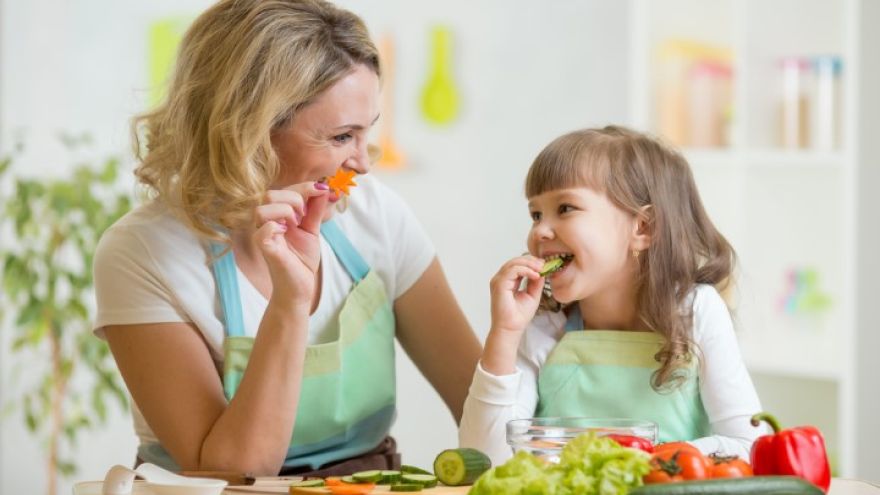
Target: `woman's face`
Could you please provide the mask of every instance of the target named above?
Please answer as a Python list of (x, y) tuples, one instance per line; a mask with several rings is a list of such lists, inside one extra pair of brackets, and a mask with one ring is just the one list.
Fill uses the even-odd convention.
[(321, 94), (313, 101), (298, 111), (286, 126), (273, 132), (271, 139), (281, 164), (279, 176), (272, 188), (282, 188), (293, 184), (316, 181), (333, 174), (341, 167), (363, 174), (369, 173), (370, 166), (367, 150), (369, 131), (379, 117), (379, 81), (375, 72), (363, 65), (357, 65), (355, 69)]

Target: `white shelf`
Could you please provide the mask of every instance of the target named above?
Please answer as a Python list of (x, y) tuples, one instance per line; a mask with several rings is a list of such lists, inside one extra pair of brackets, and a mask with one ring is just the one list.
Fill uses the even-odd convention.
[[(725, 125), (727, 147), (683, 149), (711, 219), (741, 256), (736, 313), (741, 350), (747, 366), (768, 388), (762, 401), (796, 418), (800, 414), (831, 435), (829, 448), (838, 453), (843, 475), (866, 475), (856, 471), (855, 453), (869, 451), (859, 446), (858, 430), (851, 425), (860, 422), (853, 410), (865, 417), (865, 399), (855, 394), (864, 370), (879, 365), (852, 362), (873, 328), (859, 328), (859, 317), (872, 311), (857, 304), (860, 287), (880, 276), (868, 277), (877, 248), (865, 247), (858, 229), (876, 224), (876, 214), (859, 207), (858, 192), (872, 171), (859, 161), (878, 157), (877, 143), (855, 139), (877, 124), (874, 121), (858, 117), (868, 112), (867, 103), (856, 101), (856, 90), (863, 100), (876, 84), (865, 84), (861, 66), (871, 66), (861, 52), (870, 51), (877, 44), (865, 41), (865, 28), (874, 22), (860, 19), (869, 8), (870, 0), (632, 0), (631, 65), (634, 81), (630, 100), (632, 126), (657, 134), (659, 128), (671, 130), (669, 137), (697, 143), (694, 130), (704, 130), (686, 119), (700, 106), (670, 89), (670, 79), (686, 92), (696, 87), (694, 59), (711, 60), (706, 51), (660, 55), (657, 47), (669, 40), (690, 40), (700, 47), (729, 48), (733, 56), (720, 59), (732, 68), (732, 107)], [(780, 146), (782, 72), (779, 63), (785, 57), (840, 56), (844, 70), (838, 83), (841, 89), (839, 147), (830, 150), (783, 148)], [(780, 294), (788, 289), (786, 276), (792, 270), (815, 270), (819, 275), (818, 290), (830, 297), (831, 305), (821, 317), (796, 316), (779, 311)], [(684, 105), (685, 110), (669, 113), (669, 101)], [(807, 114), (819, 107), (810, 100)], [(681, 125), (695, 125), (681, 133)], [(662, 94), (666, 107), (657, 103)]]

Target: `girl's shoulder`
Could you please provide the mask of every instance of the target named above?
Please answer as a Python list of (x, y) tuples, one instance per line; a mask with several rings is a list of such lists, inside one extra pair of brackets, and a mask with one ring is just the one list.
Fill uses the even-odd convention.
[(733, 332), (733, 325), (731, 312), (726, 301), (714, 286), (706, 284), (697, 284), (690, 293), (690, 304), (693, 320), (693, 337), (698, 343), (705, 339), (714, 337), (720, 332)]

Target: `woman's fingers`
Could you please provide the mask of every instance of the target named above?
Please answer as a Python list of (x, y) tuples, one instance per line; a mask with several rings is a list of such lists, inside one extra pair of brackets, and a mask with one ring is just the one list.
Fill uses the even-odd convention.
[[(308, 182), (293, 185), (284, 189), (272, 190), (267, 191), (264, 203), (257, 208), (255, 214), (255, 220), (258, 226), (270, 220), (278, 221), (282, 220), (287, 221), (294, 220), (288, 224), (291, 226), (298, 225), (307, 214), (309, 199), (316, 197), (327, 196), (329, 192), (322, 183)], [(292, 210), (292, 214), (287, 213)]]
[[(271, 222), (294, 227), (299, 224), (302, 218), (302, 213), (297, 212), (297, 208), (289, 203), (271, 203), (258, 206), (254, 213), (255, 223), (258, 229), (267, 223)], [(299, 210), (302, 210), (302, 206), (300, 206)]]
[(323, 194), (310, 197), (306, 205), (306, 213), (299, 226), (304, 230), (313, 234), (318, 235), (320, 225), (323, 220), (324, 215), (329, 199), (329, 194)]

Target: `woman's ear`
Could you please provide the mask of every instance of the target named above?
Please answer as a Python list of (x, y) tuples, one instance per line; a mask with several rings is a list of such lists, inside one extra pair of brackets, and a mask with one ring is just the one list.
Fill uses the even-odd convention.
[(648, 249), (652, 241), (654, 221), (654, 211), (651, 205), (647, 205), (640, 208), (638, 213), (635, 215), (631, 243), (631, 249), (637, 251), (642, 251)]

